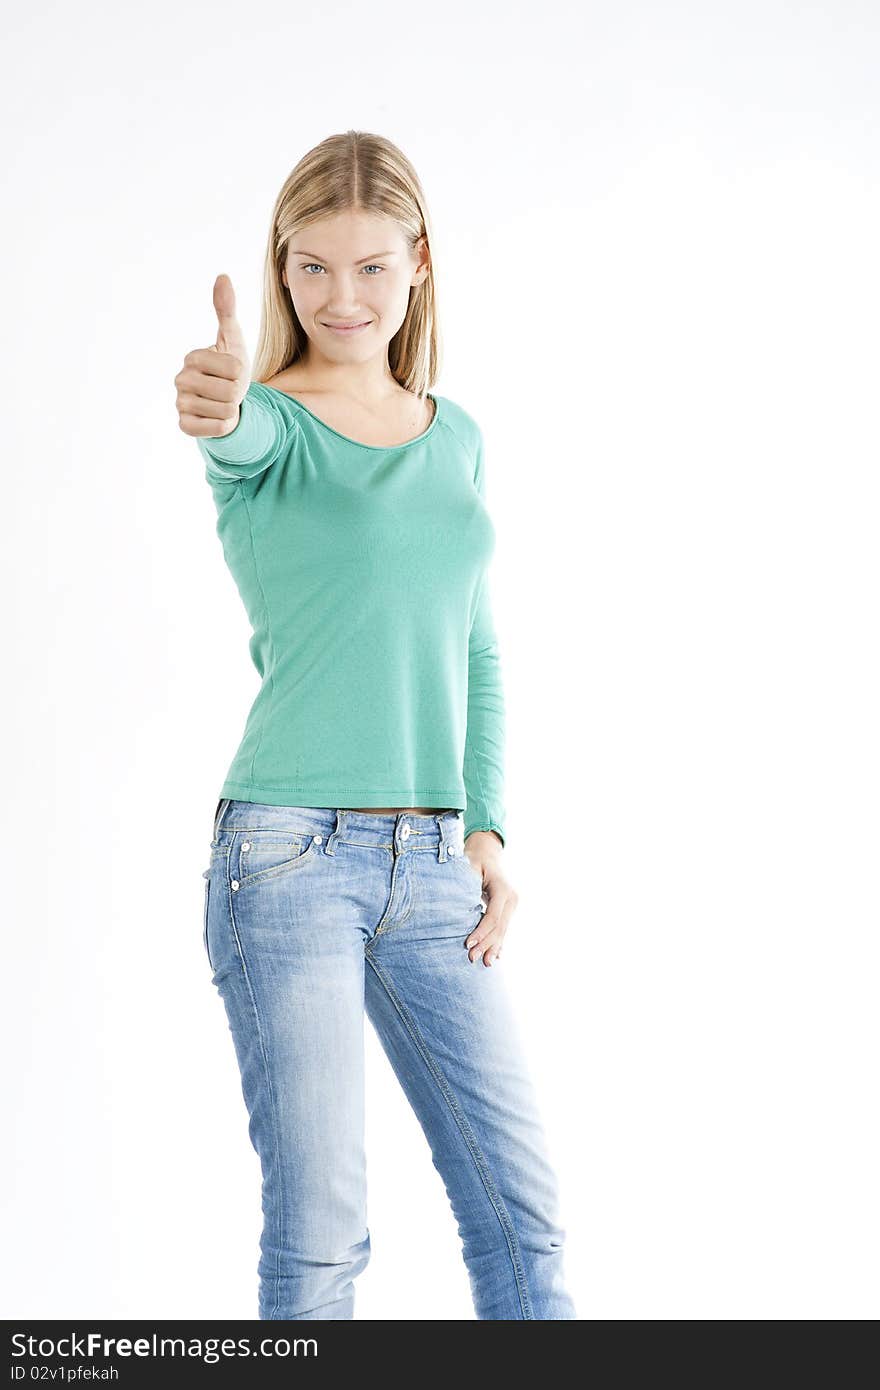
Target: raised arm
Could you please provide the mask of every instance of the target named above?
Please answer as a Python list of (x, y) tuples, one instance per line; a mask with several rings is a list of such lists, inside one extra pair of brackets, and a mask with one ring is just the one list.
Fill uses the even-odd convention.
[(244, 336), (236, 316), (234, 291), (228, 276), (220, 274), (214, 283), (213, 300), (218, 322), (216, 344), (187, 353), (182, 370), (175, 377), (180, 429), (195, 438), (206, 463), (206, 475), (209, 480), (234, 481), (252, 477), (266, 469), (278, 458), (286, 442), (289, 426), (271, 393), (250, 380), (250, 363)]

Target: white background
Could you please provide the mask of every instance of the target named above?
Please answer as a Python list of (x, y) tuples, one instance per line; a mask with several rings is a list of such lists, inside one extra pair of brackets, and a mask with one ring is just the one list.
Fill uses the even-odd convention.
[[(202, 949), (202, 898), (215, 803), (259, 681), (248, 657), (249, 626), (215, 534), (215, 512), (196, 444), (178, 430), (173, 379), (188, 349), (214, 342), (213, 279), (230, 273), (253, 352), (271, 204), (295, 161), (326, 135), (352, 127), (386, 134), (412, 158), (429, 196), (446, 353), (437, 389), (472, 412), (486, 435), (490, 506), (498, 537), (491, 581), (508, 701), (508, 872), (520, 896), (502, 964), (516, 995), (561, 1186), (569, 1281), (581, 1319), (848, 1319), (877, 1317), (878, 663), (877, 657), (878, 13), (871, 3), (629, 3), (475, 6), (212, 4), (21, 6), (8, 24), (3, 146), (4, 808), (2, 1302), (6, 1318), (255, 1318), (261, 1186), (227, 1023)], [(472, 1319), (455, 1223), (424, 1138), (369, 1027), (368, 1164), (372, 1261), (356, 1286), (359, 1319)]]

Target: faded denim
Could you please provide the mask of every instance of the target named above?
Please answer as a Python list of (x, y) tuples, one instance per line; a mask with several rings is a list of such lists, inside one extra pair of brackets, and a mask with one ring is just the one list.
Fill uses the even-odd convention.
[[(222, 799), (217, 808), (205, 887), (203, 941), (212, 980), (224, 1003), (239, 1065), (252, 1142), (261, 1160), (263, 1226), (260, 1240), (258, 1314), (260, 1319), (349, 1319), (354, 1317), (354, 1282), (369, 1260), (364, 1135), (364, 1011), (369, 1019), (423, 1128), (457, 1222), (477, 1319), (576, 1319), (565, 1281), (557, 1187), (501, 966), (470, 962), (464, 942), (484, 911), (481, 878), (465, 858), (462, 812), (375, 814), (343, 809), (291, 807)], [(412, 1213), (416, 1252), (418, 1214)]]

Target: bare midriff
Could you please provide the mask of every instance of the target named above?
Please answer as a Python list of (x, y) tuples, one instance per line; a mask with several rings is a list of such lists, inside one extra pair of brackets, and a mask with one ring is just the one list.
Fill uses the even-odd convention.
[(371, 808), (351, 808), (353, 810), (368, 814), (397, 814), (402, 812), (406, 812), (412, 814), (428, 814), (433, 815), (442, 813), (442, 808), (431, 807), (381, 808), (369, 807)]

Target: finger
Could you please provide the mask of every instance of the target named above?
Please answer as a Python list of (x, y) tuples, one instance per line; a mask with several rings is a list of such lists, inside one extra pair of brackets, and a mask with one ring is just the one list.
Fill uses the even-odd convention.
[(483, 966), (490, 966), (500, 959), (502, 953), (502, 949), (504, 937), (504, 931), (499, 931), (495, 938), (489, 941), (483, 951), (482, 960)]
[(470, 934), (465, 943), (467, 948), (481, 945), (500, 924), (497, 915), (490, 916), (488, 912), (483, 915), (480, 925)]
[(212, 420), (225, 420), (230, 418), (234, 412), (227, 401), (211, 398), (199, 393), (183, 390), (179, 393), (178, 402), (178, 410), (191, 416)]
[(474, 944), (479, 944), (487, 939), (489, 935), (499, 929), (505, 931), (516, 905), (516, 899), (508, 894), (502, 906), (492, 903), (491, 896), (488, 909), (484, 913), (479, 923), (470, 934), (465, 943), (469, 947)]
[[(219, 383), (225, 381), (236, 383), (242, 371), (242, 359), (230, 353), (220, 352), (213, 345), (206, 348), (193, 349), (187, 353), (184, 359), (184, 371), (214, 378)], [(176, 385), (186, 383), (175, 378)], [(234, 394), (227, 393), (232, 399)]]
[(199, 414), (184, 413), (179, 416), (179, 426), (187, 435), (197, 437), (209, 437), (216, 438), (218, 434), (216, 420)]
[(492, 948), (496, 951), (504, 937), (504, 928), (499, 925), (496, 930), (483, 935), (473, 945), (469, 945), (468, 953), (469, 959), (472, 963), (484, 952)]
[(229, 275), (221, 274), (216, 277), (213, 292), (213, 300), (218, 322), (216, 348), (218, 352), (230, 353), (244, 361), (247, 355), (244, 335), (236, 315), (236, 303), (234, 290)]

